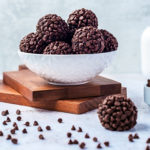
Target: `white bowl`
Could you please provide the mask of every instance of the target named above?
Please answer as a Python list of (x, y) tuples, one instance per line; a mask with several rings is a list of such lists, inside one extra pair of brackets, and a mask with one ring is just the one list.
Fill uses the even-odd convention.
[(105, 53), (92, 54), (88, 54), (60, 55), (51, 55), (39, 54), (27, 53), (18, 51), (18, 53), (20, 57), (23, 62), (29, 69), (45, 79), (52, 84), (61, 85), (77, 85), (89, 82), (91, 80), (105, 69), (111, 62), (116, 53), (116, 51), (109, 52)]

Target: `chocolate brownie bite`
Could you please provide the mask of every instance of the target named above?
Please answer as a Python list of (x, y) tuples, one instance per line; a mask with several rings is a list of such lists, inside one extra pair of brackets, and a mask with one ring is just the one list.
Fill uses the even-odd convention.
[(46, 46), (46, 44), (42, 39), (40, 35), (36, 33), (30, 33), (21, 40), (20, 44), (19, 48), (20, 46), (20, 51), (28, 53), (36, 53), (41, 54)]
[(70, 45), (69, 44), (62, 41), (54, 41), (56, 42), (51, 42), (44, 50), (43, 54), (71, 54), (72, 50)]
[(115, 36), (106, 30), (102, 29), (100, 31), (102, 32), (104, 39), (105, 43), (105, 47), (103, 51), (104, 52), (108, 52), (117, 50), (118, 46), (118, 42), (116, 38), (114, 37)]
[(104, 100), (102, 104), (99, 104), (98, 113), (99, 118), (102, 125), (104, 127), (107, 129), (111, 130), (122, 131), (128, 130), (132, 128), (136, 125), (137, 115), (137, 109), (133, 102), (128, 98), (129, 99), (127, 99), (121, 96), (109, 96)]
[(75, 31), (75, 33), (72, 39), (72, 45), (73, 53), (78, 54), (85, 54), (100, 53), (102, 52), (105, 46), (104, 45), (104, 39), (102, 34), (100, 30), (95, 28), (91, 26), (85, 26), (87, 27), (83, 27)]
[(96, 28), (98, 27), (98, 20), (95, 14), (95, 13), (90, 10), (82, 8), (82, 9), (75, 10), (75, 11), (70, 14), (68, 19), (67, 22), (69, 26), (69, 28), (72, 34), (73, 35), (76, 29), (78, 29), (82, 27), (88, 26), (92, 26)]
[(42, 37), (43, 41), (44, 41), (49, 44), (50, 42), (58, 40), (65, 40), (67, 37), (69, 30), (67, 23), (59, 16), (58, 16), (55, 14), (48, 14), (44, 16), (40, 19), (39, 20), (37, 24), (36, 29), (37, 33)]

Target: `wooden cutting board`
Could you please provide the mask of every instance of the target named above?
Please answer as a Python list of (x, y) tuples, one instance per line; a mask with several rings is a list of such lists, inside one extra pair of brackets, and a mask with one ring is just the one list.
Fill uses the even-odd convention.
[[(97, 108), (99, 103), (101, 103), (106, 97), (107, 96), (96, 97), (84, 98), (78, 99), (62, 100), (58, 100), (46, 102), (42, 101), (31, 101), (27, 99), (20, 94), (16, 91), (10, 87), (6, 85), (1, 81), (0, 82), (0, 102), (2, 102), (14, 104), (20, 105), (27, 106), (44, 109), (48, 110), (52, 110), (64, 112), (76, 114), (81, 114), (92, 110)], [(127, 97), (127, 95), (126, 88), (122, 88), (121, 92), (121, 96), (122, 95), (126, 97)]]
[(42, 101), (44, 98), (44, 101), (56, 100), (61, 99), (67, 99), (80, 98), (87, 97), (100, 96), (104, 96), (112, 94), (117, 94), (121, 92), (121, 83), (120, 83), (116, 81), (99, 76), (89, 83), (83, 85), (73, 86), (57, 86), (48, 84), (48, 82), (34, 73), (27, 69), (22, 69), (24, 70), (9, 72), (5, 72), (3, 75), (3, 79), (4, 83), (5, 83), (20, 93), (26, 98), (32, 101)]

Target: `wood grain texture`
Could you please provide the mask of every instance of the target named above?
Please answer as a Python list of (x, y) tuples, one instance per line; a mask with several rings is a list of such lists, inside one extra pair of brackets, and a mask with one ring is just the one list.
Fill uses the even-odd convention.
[(48, 84), (48, 82), (34, 73), (27, 69), (23, 69), (23, 70), (11, 72), (4, 72), (3, 77), (3, 81), (8, 85), (14, 89), (28, 99), (32, 101), (42, 101), (43, 99), (46, 101), (56, 100), (61, 99), (67, 99), (80, 98), (98, 96), (103, 96), (113, 94), (117, 94), (121, 92), (121, 83), (120, 83), (116, 81), (112, 80), (99, 76), (98, 76), (89, 83), (83, 85), (71, 86), (56, 86)]
[[(99, 103), (101, 103), (106, 97), (107, 96), (96, 97), (84, 98), (78, 99), (62, 100), (58, 100), (46, 102), (42, 101), (35, 101), (37, 102), (31, 101), (29, 100), (24, 97), (16, 91), (2, 82), (1, 80), (0, 83), (0, 102), (2, 102), (14, 104), (26, 106), (37, 108), (41, 108), (42, 109), (59, 111), (64, 112), (76, 114), (81, 114), (92, 110), (97, 108)], [(123, 96), (127, 97), (127, 95), (126, 88), (122, 88), (121, 93)]]

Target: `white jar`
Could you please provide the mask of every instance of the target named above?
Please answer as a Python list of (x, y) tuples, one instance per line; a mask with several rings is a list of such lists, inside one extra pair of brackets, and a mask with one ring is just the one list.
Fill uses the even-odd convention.
[(145, 76), (149, 78), (150, 76), (150, 27), (147, 27), (144, 31), (142, 35), (141, 42), (141, 62), (142, 72)]

